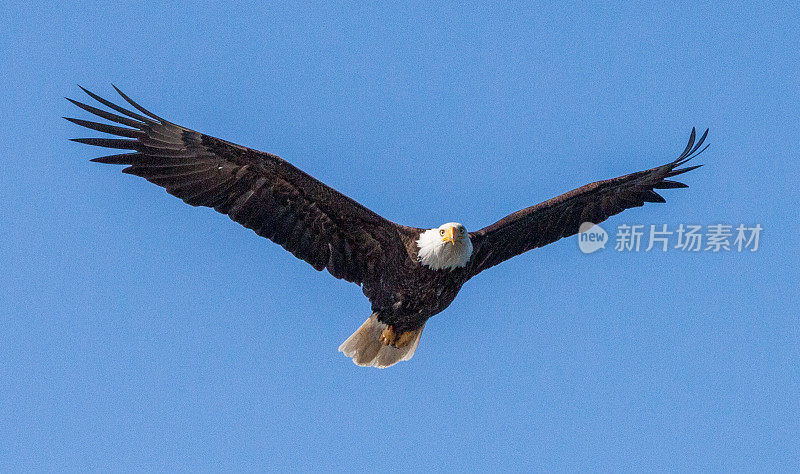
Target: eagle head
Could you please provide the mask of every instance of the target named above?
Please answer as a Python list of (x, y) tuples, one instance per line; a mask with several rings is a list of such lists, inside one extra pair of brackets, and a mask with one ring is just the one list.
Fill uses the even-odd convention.
[(451, 270), (458, 267), (464, 267), (469, 260), (473, 250), (473, 246), (468, 233), (462, 224), (452, 222), (441, 225), (437, 228), (427, 230), (421, 233), (417, 241), (418, 251), (418, 258), (421, 263), (433, 270)]

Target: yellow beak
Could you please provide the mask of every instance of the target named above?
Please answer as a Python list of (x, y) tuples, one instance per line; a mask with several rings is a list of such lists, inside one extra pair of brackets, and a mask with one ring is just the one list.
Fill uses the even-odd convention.
[(444, 237), (442, 239), (443, 242), (449, 242), (453, 245), (455, 245), (455, 241), (454, 234), (455, 230), (454, 227), (450, 227), (446, 229)]

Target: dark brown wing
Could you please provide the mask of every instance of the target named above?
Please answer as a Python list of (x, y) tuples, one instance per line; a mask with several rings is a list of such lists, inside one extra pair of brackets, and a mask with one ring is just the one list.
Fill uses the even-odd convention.
[(139, 176), (164, 188), (190, 205), (211, 207), (260, 235), (269, 238), (318, 270), (326, 268), (333, 276), (364, 285), (366, 294), (369, 282), (380, 278), (390, 262), (406, 253), (399, 235), (407, 229), (390, 222), (355, 201), (320, 182), (277, 156), (244, 147), (193, 131), (167, 121), (145, 110), (117, 89), (121, 96), (141, 114), (125, 109), (83, 89), (91, 97), (122, 115), (109, 112), (69, 99), (73, 103), (83, 109), (120, 126), (68, 118), (73, 123), (123, 138), (79, 138), (77, 142), (116, 149), (132, 150), (128, 153), (106, 156), (92, 160), (101, 163), (131, 165), (122, 172)]
[(695, 144), (696, 133), (693, 128), (688, 144), (682, 154), (674, 161), (652, 169), (589, 184), (536, 205), (516, 212), (489, 226), (470, 234), (474, 248), (469, 265), (469, 274), (473, 275), (529, 250), (549, 244), (561, 238), (576, 234), (583, 222), (599, 223), (629, 208), (642, 206), (646, 202), (666, 202), (654, 189), (687, 188), (685, 184), (666, 179), (694, 169), (701, 165), (677, 169), (682, 165), (706, 149), (700, 149), (707, 135), (708, 129)]

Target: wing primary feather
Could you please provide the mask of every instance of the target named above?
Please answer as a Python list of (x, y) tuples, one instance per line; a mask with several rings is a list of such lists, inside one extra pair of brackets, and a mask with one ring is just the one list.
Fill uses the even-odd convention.
[(95, 146), (99, 146), (108, 148), (138, 150), (142, 147), (137, 140), (127, 139), (92, 138), (74, 138), (76, 139), (69, 139), (76, 142)]
[(141, 129), (144, 124), (130, 119), (129, 118), (120, 116), (77, 101), (67, 97), (64, 98), (80, 108), (98, 116), (117, 123)]
[(666, 189), (681, 188), (685, 188), (689, 186), (680, 182), (668, 180), (663, 180), (660, 182), (655, 184), (653, 189)]
[(140, 153), (136, 152), (137, 153), (130, 153), (110, 155), (96, 158), (90, 160), (90, 161), (99, 163), (110, 164), (121, 164), (132, 165), (136, 159), (142, 156)]
[(169, 159), (176, 160), (175, 163), (179, 164), (188, 159), (202, 160), (206, 157), (196, 155), (198, 154), (188, 150), (179, 150), (164, 148), (149, 147), (142, 146), (142, 148), (146, 148), (148, 158), (166, 162)]
[(698, 151), (691, 156), (692, 159), (698, 156), (704, 152), (710, 145), (711, 144), (708, 144), (704, 147), (699, 151)]
[(130, 138), (139, 138), (145, 136), (144, 132), (138, 129), (125, 128), (107, 124), (89, 121), (68, 117), (61, 117), (75, 124), (94, 130), (102, 132)]
[(149, 155), (149, 152), (144, 151), (139, 153), (139, 155), (135, 164), (138, 166), (145, 167), (152, 169), (167, 168), (175, 168), (192, 166), (207, 163), (207, 161), (197, 158), (175, 157), (162, 157)]
[(694, 144), (696, 134), (696, 130), (693, 126), (690, 136), (689, 140), (685, 149), (684, 150), (675, 161), (680, 161), (688, 155), (688, 153), (692, 148)]
[(645, 202), (664, 203), (666, 202), (664, 198), (654, 191), (650, 190), (647, 190), (640, 193), (639, 197)]
[(143, 122), (150, 124), (155, 124), (156, 122), (146, 117), (142, 116), (122, 107), (115, 104), (80, 86), (79, 86), (85, 93), (94, 99), (110, 108), (130, 117)]
[(702, 165), (701, 163), (701, 165), (697, 165), (684, 168), (676, 170), (674, 170), (667, 174), (667, 177), (671, 177), (679, 175), (698, 168), (704, 165)]
[(154, 164), (141, 159), (136, 161), (135, 165), (140, 169), (155, 177), (175, 177), (183, 174), (187, 174), (197, 170), (211, 170), (217, 168), (207, 162), (197, 161), (168, 165)]
[(697, 142), (692, 150), (689, 154), (689, 155), (693, 155), (697, 150), (704, 142), (708, 134), (709, 130), (710, 129), (706, 129), (702, 136), (700, 138)]
[(124, 99), (131, 105), (141, 112), (148, 116), (161, 122), (167, 122), (166, 120), (158, 116), (147, 110), (134, 101), (125, 94), (116, 86), (113, 83), (112, 86), (120, 96)]
[(684, 163), (685, 163), (698, 156), (710, 146), (710, 144), (708, 144), (699, 151), (697, 151), (704, 142), (708, 133), (708, 128), (704, 133), (691, 150), (682, 154), (678, 159), (673, 162), (673, 166), (679, 166)]
[(702, 144), (708, 132), (708, 128), (706, 131), (698, 142), (689, 153), (683, 155), (668, 165), (668, 169), (672, 170), (686, 163), (695, 158), (704, 152), (711, 144), (707, 144), (701, 149), (697, 150)]

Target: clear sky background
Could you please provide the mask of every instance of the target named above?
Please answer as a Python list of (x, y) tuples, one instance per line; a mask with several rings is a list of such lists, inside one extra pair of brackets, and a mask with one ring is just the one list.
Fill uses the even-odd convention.
[[(512, 6), (392, 4), (257, 2), (247, 5), (137, 1), (117, 4), (11, 2), (1, 17), (0, 143), (3, 147), (0, 297), (0, 467), (53, 470), (109, 468), (119, 470), (310, 468), (362, 471), (391, 467), (405, 469), (717, 469), (788, 470), (800, 468), (800, 402), (798, 298), (798, 196), (800, 169), (800, 8), (795, 1), (745, 8), (722, 4), (572, 5), (528, 4)], [(457, 220), (474, 231), (510, 213), (581, 185), (662, 164), (681, 153), (692, 127), (711, 128), (702, 168), (682, 177), (690, 188), (662, 192), (668, 202), (629, 210), (606, 223), (612, 235), (619, 224), (761, 224), (764, 229), (758, 252), (579, 252), (575, 236), (516, 258), (469, 281), (451, 307), (430, 321), (413, 360), (382, 371), (357, 367), (336, 349), (369, 315), (369, 304), (356, 286), (317, 272), (275, 245), (208, 209), (190, 207), (140, 178), (120, 174), (120, 168), (88, 162), (102, 151), (66, 139), (91, 135), (59, 117), (88, 117), (62, 98), (86, 99), (77, 83), (113, 99), (112, 81), (156, 114), (191, 128), (278, 155), (395, 222), (426, 228)]]

